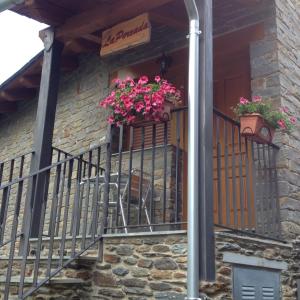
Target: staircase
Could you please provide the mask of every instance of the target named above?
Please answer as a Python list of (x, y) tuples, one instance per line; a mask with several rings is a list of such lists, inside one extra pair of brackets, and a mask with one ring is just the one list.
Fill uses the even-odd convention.
[[(53, 159), (51, 165), (37, 172), (29, 174), (30, 160), (24, 168), (25, 155), (18, 157), (20, 161), (19, 173), (15, 174), (15, 164), (16, 158), (8, 162), (0, 163), (0, 171), (1, 179), (5, 169), (8, 175), (0, 186), (1, 209), (0, 214), (0, 299), (34, 299), (39, 294), (51, 295), (51, 299), (78, 299), (88, 299), (88, 284), (91, 279), (87, 266), (100, 259), (102, 251), (101, 237), (107, 225), (110, 167), (110, 143), (105, 143), (74, 156), (53, 147)], [(37, 220), (33, 220), (32, 216), (33, 206), (40, 200), (42, 209), (37, 236), (32, 237), (27, 225), (34, 226)], [(41, 178), (46, 179), (42, 194), (37, 192), (37, 186)], [(73, 272), (84, 265), (84, 272)], [(87, 182), (86, 188), (82, 190), (82, 182)], [(96, 184), (88, 184), (93, 180)], [(8, 171), (4, 168), (9, 165)]]

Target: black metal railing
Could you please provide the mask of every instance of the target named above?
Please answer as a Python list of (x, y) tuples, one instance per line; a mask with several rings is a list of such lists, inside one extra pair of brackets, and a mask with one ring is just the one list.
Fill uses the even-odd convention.
[[(32, 150), (25, 153), (16, 156), (10, 159), (5, 160), (0, 162), (0, 186), (10, 182), (14, 179), (29, 175), (30, 171), (32, 156), (34, 155), (34, 151)], [(51, 163), (59, 162), (61, 160), (71, 156), (71, 154), (55, 147), (52, 147), (52, 156)]]
[[(56, 151), (64, 155), (50, 166), (29, 175), (18, 177), (0, 187), (0, 197), (5, 197), (9, 209), (0, 232), (0, 248), (1, 256), (7, 255), (7, 270), (5, 274), (5, 285), (4, 300), (16, 296), (20, 299), (24, 299), (30, 295), (62, 270), (67, 265), (100, 240), (106, 224), (107, 206), (109, 193), (110, 153), (110, 143), (108, 142), (76, 156), (68, 155), (62, 151)], [(33, 207), (40, 201), (41, 204), (40, 222), (32, 218)], [(18, 276), (18, 293), (12, 295), (11, 278)], [(28, 228), (32, 227), (39, 223), (38, 236), (33, 236)], [(46, 178), (43, 194), (38, 193), (38, 184)], [(82, 183), (95, 181), (94, 187)], [(21, 227), (25, 217), (26, 221), (27, 227)], [(30, 209), (26, 210), (28, 200)], [(54, 242), (59, 238), (59, 244)], [(105, 173), (102, 165), (107, 169)], [(46, 265), (44, 262), (46, 256)]]
[(182, 215), (183, 209), (182, 204), (183, 176), (184, 130), (187, 114), (187, 107), (173, 109), (171, 120), (159, 123), (147, 122), (142, 124), (124, 127), (124, 126), (114, 127), (113, 132), (114, 139), (113, 146), (114, 152), (112, 156), (111, 188), (115, 191), (113, 203), (114, 201), (116, 208), (110, 210), (109, 232), (119, 232), (148, 231), (179, 229), (186, 223), (183, 219)]
[[(115, 186), (111, 181), (116, 209), (110, 209), (110, 232), (149, 231), (186, 228), (187, 215), (185, 210), (187, 199), (187, 150), (188, 146), (187, 137), (187, 106), (173, 109), (170, 121), (158, 123), (145, 123), (128, 127), (115, 127), (113, 133), (112, 180), (115, 180)], [(279, 148), (272, 144), (264, 145), (248, 139), (241, 135), (239, 123), (220, 112), (214, 109), (213, 177), (214, 191), (214, 223), (219, 227), (265, 236), (271, 238), (280, 238), (280, 225), (276, 158)]]
[(0, 186), (5, 183), (9, 182), (14, 178), (29, 174), (29, 169), (31, 160), (33, 153), (33, 151), (28, 151), (28, 152), (18, 155), (13, 158), (7, 160), (1, 161), (0, 162)]
[[(24, 175), (21, 168), (18, 176), (10, 179), (0, 186), (0, 198), (2, 202), (0, 217), (0, 250), (3, 255), (8, 255), (8, 267), (5, 276), (6, 281), (4, 299), (14, 296), (10, 292), (10, 281), (13, 276), (19, 276), (18, 298), (24, 299), (59, 273), (65, 267), (100, 240), (103, 233), (123, 233), (182, 229), (186, 228), (187, 160), (187, 106), (173, 109), (170, 120), (159, 123), (145, 123), (139, 126), (119, 127), (110, 127), (106, 142), (101, 145), (75, 156), (53, 147), (52, 165), (31, 174)], [(214, 110), (213, 181), (214, 185), (214, 219), (216, 226), (226, 229), (258, 234), (273, 238), (280, 238), (280, 227), (276, 161), (278, 149), (275, 145), (262, 145), (241, 136), (239, 130), (239, 124), (220, 112)], [(37, 203), (41, 204), (40, 221), (32, 218), (33, 209)], [(41, 271), (41, 256), (46, 257), (46, 267)], [(29, 229), (38, 226), (35, 237)]]
[(214, 109), (214, 219), (217, 226), (230, 228), (260, 234), (272, 238), (280, 238), (280, 224), (276, 157), (279, 148), (272, 144), (259, 144), (240, 135), (240, 125), (229, 117)]

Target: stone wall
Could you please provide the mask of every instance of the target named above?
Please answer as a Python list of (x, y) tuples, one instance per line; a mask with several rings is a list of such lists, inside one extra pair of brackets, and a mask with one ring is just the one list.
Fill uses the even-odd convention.
[[(93, 297), (106, 300), (110, 299), (151, 300), (167, 300), (171, 299), (184, 300), (186, 293), (187, 247), (187, 236), (183, 233), (152, 236), (118, 237), (104, 238), (104, 259), (102, 263), (97, 263), (93, 270)], [(281, 272), (282, 294), (282, 299), (289, 300), (296, 299), (296, 285), (294, 276), (299, 270), (297, 249), (291, 245), (254, 238), (237, 236), (233, 234), (218, 232), (216, 236), (217, 277), (214, 283), (202, 282), (200, 290), (211, 299), (232, 299), (232, 265), (223, 261), (225, 253), (241, 254), (251, 258), (265, 259), (271, 261), (283, 262), (287, 264), (287, 270)]]
[[(299, 43), (299, 28), (298, 24), (299, 12), (296, 0), (280, 1), (268, 0), (260, 1), (254, 5), (243, 5), (231, 0), (226, 1), (216, 0), (214, 4), (214, 33), (216, 37), (263, 21), (265, 35), (262, 40), (254, 42), (250, 45), (251, 67), (251, 83), (253, 95), (261, 95), (273, 101), (276, 106), (282, 104), (290, 107), (295, 111), (299, 111), (299, 52), (296, 47)], [(80, 56), (79, 68), (72, 73), (63, 76), (60, 85), (58, 102), (53, 141), (53, 145), (66, 151), (76, 153), (100, 142), (104, 137), (107, 125), (106, 120), (107, 112), (97, 107), (97, 103), (108, 93), (109, 74), (121, 67), (143, 61), (160, 55), (164, 51), (169, 52), (187, 45), (184, 31), (180, 32), (171, 28), (154, 24), (153, 29), (151, 43), (103, 59), (93, 54)], [(290, 136), (280, 134), (276, 138), (276, 142), (282, 143), (282, 150), (279, 156), (280, 178), (280, 190), (283, 227), (285, 231), (290, 232), (287, 237), (294, 237), (300, 232), (299, 213), (299, 173), (298, 152), (300, 137), (298, 129)], [(0, 118), (0, 159), (4, 160), (32, 149), (35, 114), (37, 103), (36, 99), (25, 103), (18, 103), (19, 111)]]
[[(185, 230), (178, 232), (162, 232), (158, 234), (137, 234), (129, 236), (121, 235), (117, 236), (107, 235), (104, 239), (102, 263), (96, 260), (97, 246), (90, 249), (81, 260), (73, 262), (69, 267), (59, 274), (47, 285), (35, 293), (34, 299), (45, 300), (68, 299), (135, 300), (184, 300), (186, 295), (187, 281), (186, 275), (187, 267), (187, 238)], [(209, 298), (206, 299), (227, 300), (233, 299), (232, 293), (233, 285), (233, 265), (228, 257), (242, 257), (242, 262), (238, 263), (246, 266), (248, 261), (257, 263), (257, 266), (266, 270), (282, 269), (281, 274), (281, 300), (297, 300), (297, 290), (296, 281), (299, 276), (299, 257), (300, 243), (284, 243), (246, 236), (242, 236), (222, 231), (224, 232), (216, 232), (216, 281), (211, 283), (207, 282), (201, 282), (199, 290)], [(6, 272), (7, 263), (2, 257), (0, 263), (2, 267), (0, 273), (0, 291), (3, 290), (3, 276)], [(31, 262), (27, 266), (26, 279), (29, 283), (32, 275), (34, 252), (31, 251)], [(47, 260), (43, 260), (40, 266), (39, 273), (42, 279), (46, 270)], [(44, 241), (41, 257), (47, 258), (48, 251), (47, 240)], [(53, 255), (59, 257), (60, 241), (55, 241)], [(69, 255), (71, 248), (71, 240), (66, 241), (65, 255)], [(18, 274), (18, 262), (15, 262), (14, 277)], [(17, 284), (11, 290), (11, 296), (16, 294)], [(58, 259), (52, 261), (54, 268), (58, 263)], [(78, 240), (78, 250), (80, 246), (80, 240)]]
[[(290, 0), (284, 1), (276, 0), (276, 10), (277, 40), (280, 88), (280, 104), (287, 107), (298, 116), (300, 112), (300, 47), (300, 29), (299, 25), (300, 13), (299, 1), (295, 0)], [(296, 128), (291, 134), (283, 134), (277, 139), (281, 147), (281, 151), (279, 159), (279, 169), (281, 210), (282, 227), (285, 234), (288, 238), (296, 238), (300, 233), (300, 188), (299, 184), (300, 180), (300, 167), (299, 163), (300, 155), (300, 128), (298, 124)]]

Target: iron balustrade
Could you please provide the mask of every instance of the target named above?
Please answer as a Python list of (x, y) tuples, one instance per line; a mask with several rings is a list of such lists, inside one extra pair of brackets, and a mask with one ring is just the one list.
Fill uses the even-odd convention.
[(172, 230), (179, 229), (186, 223), (182, 216), (183, 190), (183, 159), (184, 149), (183, 140), (184, 132), (183, 130), (187, 116), (187, 107), (181, 107), (173, 110), (171, 120), (163, 122), (147, 122), (138, 125), (114, 127), (113, 132), (114, 140), (112, 148), (115, 150), (112, 156), (112, 189), (116, 192), (111, 196), (115, 198), (111, 202), (108, 232), (112, 233), (121, 232)]
[[(186, 198), (186, 175), (184, 168), (187, 160), (186, 151), (188, 146), (186, 133), (184, 129), (187, 123), (187, 107), (173, 108), (171, 121), (151, 124), (147, 122), (139, 126), (121, 127), (115, 128), (115, 152), (112, 159), (115, 163), (115, 173), (121, 174), (118, 178), (116, 198), (116, 211), (111, 213), (110, 232), (127, 231), (152, 231), (164, 228), (169, 230), (183, 227), (187, 218), (184, 209)], [(214, 199), (214, 224), (220, 228), (260, 235), (276, 239), (280, 239), (280, 224), (276, 159), (279, 148), (273, 144), (260, 144), (241, 135), (239, 123), (215, 109), (214, 108), (213, 165)], [(121, 191), (123, 179), (126, 193)], [(146, 197), (143, 193), (147, 190)], [(161, 184), (158, 183), (161, 178)]]
[(14, 178), (19, 176), (19, 177), (25, 174), (29, 174), (29, 168), (31, 160), (31, 158), (34, 152), (32, 151), (28, 151), (28, 152), (18, 155), (13, 158), (4, 161), (0, 161), (0, 186), (5, 183), (9, 182)]
[[(158, 123), (146, 123), (141, 126), (134, 126), (110, 128), (105, 143), (90, 149), (75, 156), (59, 149), (53, 147), (52, 165), (31, 174), (24, 174), (22, 166), (17, 177), (12, 177), (0, 186), (0, 198), (2, 202), (0, 217), (0, 247), (1, 255), (8, 253), (8, 263), (4, 299), (9, 299), (11, 277), (19, 275), (18, 297), (23, 300), (60, 272), (65, 267), (101, 240), (104, 233), (124, 233), (182, 229), (186, 227), (185, 203), (186, 199), (186, 151), (188, 146), (186, 133), (187, 107), (179, 107), (172, 110), (170, 121)], [(214, 166), (214, 219), (216, 226), (221, 228), (266, 236), (270, 238), (280, 238), (280, 229), (276, 158), (278, 148), (274, 145), (262, 145), (241, 136), (239, 130), (239, 124), (220, 112), (214, 109)], [(29, 231), (22, 228), (23, 218), (28, 218), (32, 227), (36, 223), (32, 218), (32, 208), (36, 201), (42, 201), (41, 221), (37, 237), (32, 238)], [(47, 178), (43, 194), (38, 194), (35, 189), (36, 184), (41, 177)], [(46, 258), (46, 269), (42, 278), (39, 269), (43, 258)], [(26, 200), (30, 202), (31, 209), (28, 215), (23, 215)], [(31, 286), (25, 285), (30, 278)], [(15, 266), (19, 262), (19, 273)]]
[(280, 238), (280, 215), (278, 189), (276, 158), (279, 148), (273, 144), (261, 144), (246, 138), (240, 134), (240, 124), (215, 109), (214, 111), (214, 208), (214, 219), (217, 226), (224, 228), (230, 228), (239, 231), (245, 231), (249, 233), (254, 233), (271, 238)]
[[(1, 255), (8, 253), (8, 263), (5, 288), (4, 299), (10, 299), (11, 277), (18, 275), (19, 280), (18, 295), (19, 299), (24, 299), (57, 274), (67, 265), (100, 240), (106, 226), (106, 210), (109, 193), (109, 183), (110, 143), (105, 143), (75, 156), (69, 155), (60, 150), (61, 157), (50, 166), (29, 175), (18, 177), (0, 187), (0, 194), (5, 195), (8, 188), (11, 192), (7, 197), (8, 207), (12, 208), (5, 220), (6, 227), (1, 230), (1, 238), (3, 242), (0, 246)], [(24, 231), (20, 233), (23, 218), (28, 218), (32, 227), (36, 221), (31, 219), (32, 207), (38, 201), (42, 201), (42, 208), (39, 235), (33, 238)], [(43, 195), (38, 195), (35, 189), (36, 183), (42, 175), (47, 177), (47, 186)], [(29, 196), (31, 203), (31, 210), (29, 215), (23, 216), (24, 203)], [(39, 271), (42, 255), (47, 257), (46, 269), (42, 278)], [(97, 183), (93, 186), (85, 187), (82, 182), (92, 180)], [(58, 246), (55, 242), (58, 238), (60, 242)], [(102, 166), (106, 166), (106, 173)], [(29, 279), (31, 286), (27, 285)], [(42, 249), (47, 248), (47, 253)], [(101, 190), (97, 187), (102, 186)]]
[[(32, 150), (25, 153), (16, 156), (10, 159), (2, 161), (0, 159), (0, 186), (11, 181), (16, 178), (19, 178), (23, 176), (29, 175), (30, 172), (31, 160), (35, 152)], [(72, 154), (55, 147), (52, 147), (52, 163), (57, 162), (63, 159), (72, 155)]]

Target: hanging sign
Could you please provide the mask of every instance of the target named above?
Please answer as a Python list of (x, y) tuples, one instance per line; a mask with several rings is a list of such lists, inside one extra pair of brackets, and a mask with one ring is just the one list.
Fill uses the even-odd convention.
[(127, 21), (119, 24), (107, 30), (102, 33), (102, 38), (100, 55), (103, 56), (123, 50), (127, 49), (143, 44), (150, 42), (151, 34), (151, 26), (148, 14), (146, 13)]

